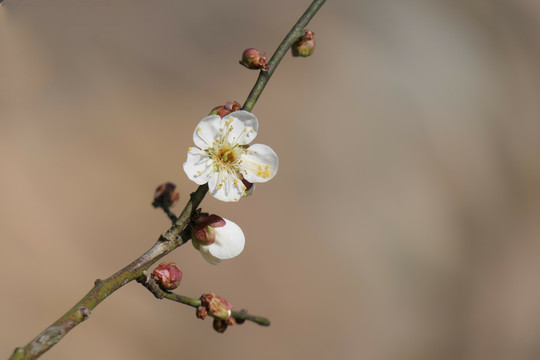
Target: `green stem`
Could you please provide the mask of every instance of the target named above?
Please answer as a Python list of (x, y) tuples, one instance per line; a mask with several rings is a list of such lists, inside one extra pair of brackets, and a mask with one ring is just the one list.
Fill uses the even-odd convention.
[(260, 71), (259, 76), (247, 99), (246, 100), (242, 109), (251, 112), (266, 85), (282, 59), (286, 53), (298, 38), (302, 36), (305, 27), (325, 2), (327, 0), (314, 0), (302, 16), (283, 40), (273, 55), (268, 64), (268, 69), (265, 71)]

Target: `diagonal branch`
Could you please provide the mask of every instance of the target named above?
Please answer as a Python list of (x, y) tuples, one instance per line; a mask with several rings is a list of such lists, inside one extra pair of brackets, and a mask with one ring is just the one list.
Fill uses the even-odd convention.
[(48, 350), (64, 337), (69, 331), (89, 317), (93, 309), (114, 292), (128, 283), (142, 276), (144, 271), (161, 258), (188, 241), (191, 237), (187, 231), (182, 231), (187, 225), (195, 211), (202, 201), (208, 190), (207, 185), (201, 185), (191, 196), (180, 216), (167, 232), (160, 236), (156, 243), (146, 252), (137, 259), (110, 277), (104, 280), (97, 279), (94, 286), (84, 297), (59, 319), (42, 332), (25, 347), (17, 348), (10, 359), (14, 360), (25, 359), (36, 359)]
[[(93, 309), (114, 292), (128, 283), (141, 277), (150, 266), (169, 253), (189, 240), (190, 236), (185, 229), (198, 206), (199, 206), (208, 191), (207, 184), (198, 187), (196, 191), (192, 194), (182, 212), (175, 221), (169, 214), (173, 224), (157, 241), (148, 251), (118, 272), (104, 280), (97, 279), (93, 288), (76, 304), (59, 319), (39, 334), (29, 343), (23, 347), (16, 348), (9, 360), (35, 359), (39, 357), (57, 343), (70, 331), (89, 317)], [(269, 63), (270, 68), (265, 72), (261, 72), (243, 107), (244, 110), (251, 111), (255, 105), (270, 78), (281, 60), (290, 47), (302, 34), (303, 29), (326, 0), (314, 0), (303, 15), (282, 42), (272, 57)], [(253, 321), (262, 325), (269, 325), (268, 319), (251, 315), (244, 311), (233, 311), (233, 316), (238, 319)], [(187, 302), (191, 298), (181, 297)]]

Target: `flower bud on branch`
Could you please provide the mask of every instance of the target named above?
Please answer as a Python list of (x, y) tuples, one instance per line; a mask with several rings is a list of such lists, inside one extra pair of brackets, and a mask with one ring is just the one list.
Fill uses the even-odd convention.
[(176, 185), (170, 182), (168, 182), (158, 186), (154, 194), (154, 202), (162, 204), (168, 207), (172, 207), (179, 199), (179, 192), (176, 188)]
[(167, 182), (157, 187), (154, 194), (154, 200), (152, 204), (155, 208), (161, 208), (167, 215), (173, 223), (177, 220), (176, 216), (170, 209), (179, 199), (179, 193), (177, 189), (176, 190), (176, 185), (170, 182)]
[(208, 314), (206, 308), (202, 306), (198, 306), (196, 309), (196, 317), (203, 320), (206, 318)]
[(257, 49), (249, 48), (244, 51), (242, 55), (242, 58), (239, 63), (249, 69), (256, 69), (267, 70), (268, 66), (266, 62), (266, 57), (265, 53), (261, 54)]
[[(221, 297), (213, 293), (208, 294), (203, 294), (200, 298), (201, 302), (201, 306), (199, 308), (205, 309), (208, 315), (212, 316), (214, 319), (213, 323), (213, 327), (217, 332), (222, 333), (227, 329), (227, 327), (237, 323), (232, 315), (232, 305), (228, 301)], [(197, 312), (197, 317), (199, 317), (199, 313), (203, 311), (198, 309)]]
[(162, 290), (167, 291), (172, 290), (178, 287), (182, 278), (182, 273), (174, 263), (171, 262), (167, 263), (162, 263), (152, 271), (152, 277), (160, 287)]
[(235, 101), (233, 102), (227, 102), (223, 105), (217, 106), (213, 108), (209, 115), (218, 115), (222, 118), (227, 115), (234, 111), (241, 110), (241, 104)]
[(225, 320), (215, 319), (214, 319), (212, 325), (214, 330), (219, 333), (224, 333), (226, 330), (228, 326), (227, 322)]
[(304, 31), (304, 35), (295, 42), (291, 48), (292, 55), (295, 57), (308, 57), (314, 52), (315, 48), (315, 43), (314, 34), (312, 31), (305, 29)]
[(233, 306), (228, 301), (221, 297), (213, 293), (205, 294), (200, 296), (201, 301), (201, 305), (206, 309), (209, 315), (215, 318), (219, 319), (224, 320), (228, 319), (231, 315), (231, 311)]

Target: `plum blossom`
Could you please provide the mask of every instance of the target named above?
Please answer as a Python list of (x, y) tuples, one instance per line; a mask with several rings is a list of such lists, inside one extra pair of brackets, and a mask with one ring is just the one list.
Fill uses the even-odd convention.
[(200, 185), (208, 183), (210, 193), (217, 199), (228, 202), (237, 202), (241, 197), (249, 195), (253, 189), (250, 184), (266, 182), (276, 175), (278, 168), (278, 156), (269, 146), (260, 144), (247, 145), (255, 139), (258, 131), (258, 120), (254, 115), (246, 111), (237, 110), (221, 118), (217, 115), (210, 115), (200, 121), (193, 135), (193, 141), (197, 147), (189, 147), (187, 159), (183, 166), (185, 172), (189, 179)]
[(243, 232), (237, 224), (229, 220), (213, 214), (210, 215), (207, 214), (203, 215), (197, 215), (192, 219), (191, 228), (192, 245), (201, 253), (202, 257), (210, 263), (215, 265), (220, 263), (223, 260), (234, 258), (243, 251), (245, 243), (245, 237)]

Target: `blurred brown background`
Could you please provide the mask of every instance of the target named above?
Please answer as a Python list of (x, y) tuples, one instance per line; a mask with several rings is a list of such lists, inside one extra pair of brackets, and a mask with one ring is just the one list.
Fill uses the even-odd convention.
[[(268, 144), (280, 155), (280, 169), (275, 180), (257, 187), (255, 196), (231, 205), (207, 197), (202, 207), (241, 224), (247, 238), (246, 250), (236, 260), (210, 267), (189, 244), (165, 258), (178, 263), (185, 274), (179, 293), (196, 297), (205, 292), (216, 291), (236, 305), (272, 319), (269, 329), (248, 323), (218, 335), (188, 307), (157, 300), (138, 284), (129, 284), (98, 307), (87, 322), (76, 328), (44, 357), (50, 359), (174, 359), (178, 358), (273, 359), (540, 359), (540, 2), (532, 0), (352, 0), (327, 2), (311, 24), (319, 46), (309, 59), (285, 58), (254, 109), (261, 127), (257, 142)], [(256, 47), (271, 54), (310, 1), (158, 1), (6, 0), (0, 10), (0, 217), (2, 293), (0, 312), (0, 354), (7, 358), (15, 346), (24, 345), (79, 300), (97, 279), (109, 276), (149, 248), (169, 224), (167, 217), (150, 205), (156, 185), (170, 180), (180, 185), (183, 203), (194, 188), (181, 169), (195, 124), (215, 106), (230, 100), (244, 101), (258, 74), (237, 64), (243, 48)]]

